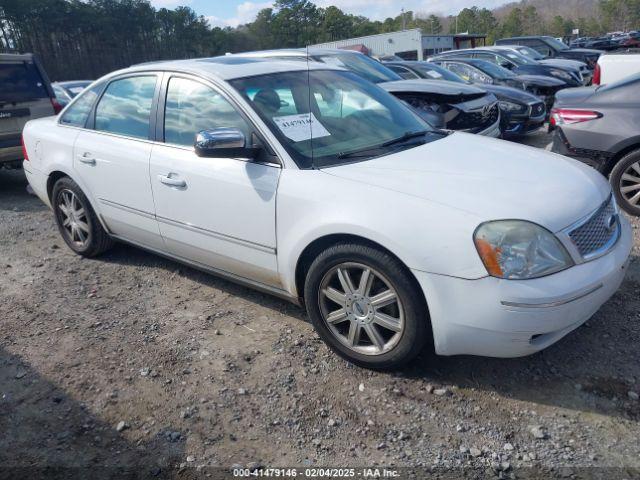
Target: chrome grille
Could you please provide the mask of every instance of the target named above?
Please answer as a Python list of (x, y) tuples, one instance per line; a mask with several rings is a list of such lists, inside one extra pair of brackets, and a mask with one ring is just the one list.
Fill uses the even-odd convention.
[(610, 197), (592, 216), (579, 226), (569, 232), (569, 236), (575, 245), (582, 257), (586, 259), (605, 253), (616, 241), (619, 234), (620, 226), (615, 204), (613, 197)]

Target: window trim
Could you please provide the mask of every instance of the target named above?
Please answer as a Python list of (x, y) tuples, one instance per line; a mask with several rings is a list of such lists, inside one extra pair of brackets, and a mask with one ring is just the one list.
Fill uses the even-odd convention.
[(247, 124), (250, 131), (250, 137), (255, 135), (266, 150), (267, 155), (274, 161), (270, 162), (260, 162), (253, 159), (231, 158), (234, 160), (248, 162), (258, 163), (269, 166), (276, 166), (279, 168), (284, 168), (284, 163), (278, 155), (276, 150), (268, 138), (245, 112), (241, 105), (218, 85), (209, 79), (198, 75), (183, 72), (173, 71), (166, 71), (161, 81), (156, 104), (155, 121), (155, 126), (152, 141), (156, 144), (171, 148), (175, 148), (192, 152), (195, 155), (194, 147), (164, 142), (164, 125), (167, 94), (170, 80), (173, 78), (181, 78), (199, 83), (211, 89), (225, 99), (231, 105)]
[[(155, 112), (157, 105), (159, 90), (163, 76), (163, 72), (155, 71), (137, 71), (127, 73), (110, 78), (105, 84), (101, 91), (99, 96), (94, 103), (91, 109), (85, 125), (85, 129), (90, 130), (95, 133), (122, 138), (148, 142), (153, 141), (153, 133), (155, 129), (156, 116)], [(146, 138), (129, 136), (119, 133), (100, 130), (96, 130), (95, 125), (95, 119), (97, 108), (108, 88), (114, 82), (128, 78), (139, 77), (151, 77), (155, 77), (156, 83), (154, 90), (149, 117), (149, 128)]]

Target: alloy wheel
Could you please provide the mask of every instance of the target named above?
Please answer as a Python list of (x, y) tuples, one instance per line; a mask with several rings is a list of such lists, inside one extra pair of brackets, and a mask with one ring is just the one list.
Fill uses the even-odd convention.
[(632, 164), (625, 170), (620, 179), (620, 192), (622, 197), (631, 205), (635, 207), (640, 206), (640, 161)]
[(320, 284), (319, 301), (322, 316), (332, 334), (343, 344), (353, 351), (367, 355), (378, 355), (388, 352), (396, 346), (402, 336), (405, 324), (403, 305), (396, 291), (383, 274), (364, 264), (349, 262), (334, 266), (324, 276)]
[(58, 209), (60, 213), (60, 219), (63, 230), (68, 239), (74, 244), (80, 248), (85, 248), (88, 244), (90, 240), (90, 228), (86, 210), (77, 195), (72, 191), (68, 189), (62, 189), (58, 196)]

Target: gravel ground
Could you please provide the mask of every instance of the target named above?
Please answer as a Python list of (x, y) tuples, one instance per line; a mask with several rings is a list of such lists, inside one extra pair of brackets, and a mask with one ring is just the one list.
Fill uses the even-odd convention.
[[(58, 235), (51, 214), (38, 199), (27, 194), (22, 172), (0, 171), (0, 468), (0, 478), (18, 478), (24, 467), (88, 469), (110, 473), (138, 471), (150, 476), (186, 477), (213, 472), (208, 466), (286, 466), (419, 467), (471, 478), (526, 476), (526, 472), (543, 471), (537, 479), (602, 474), (604, 478), (632, 478), (639, 470), (604, 475), (605, 467), (640, 470), (640, 352), (640, 221), (633, 219), (635, 244), (630, 270), (620, 291), (585, 325), (545, 351), (527, 358), (505, 360), (468, 357), (439, 358), (426, 353), (402, 371), (382, 374), (353, 367), (331, 353), (317, 337), (302, 310), (287, 303), (121, 244), (98, 259), (86, 260), (71, 253)], [(549, 138), (541, 132), (526, 141), (543, 148)]]

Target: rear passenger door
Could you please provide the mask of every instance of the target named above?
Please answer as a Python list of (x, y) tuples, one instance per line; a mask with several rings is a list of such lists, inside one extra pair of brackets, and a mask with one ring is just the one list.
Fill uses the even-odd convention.
[(154, 214), (154, 206), (149, 177), (149, 164), (152, 146), (151, 140), (154, 129), (155, 107), (160, 81), (160, 74), (144, 72), (118, 77), (110, 80), (92, 111), (85, 128), (80, 131), (74, 146), (74, 168), (99, 204), (99, 210), (108, 228), (113, 234), (138, 244), (160, 250), (163, 246)]

